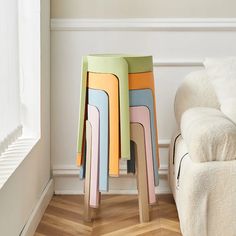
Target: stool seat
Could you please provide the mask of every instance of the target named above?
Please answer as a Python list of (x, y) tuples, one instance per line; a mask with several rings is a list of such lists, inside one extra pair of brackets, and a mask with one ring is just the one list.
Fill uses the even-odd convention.
[(115, 58), (119, 60), (119, 59), (123, 59), (128, 65), (128, 73), (141, 73), (153, 71), (153, 65), (152, 56), (131, 55), (123, 54), (94, 54), (87, 56), (89, 62), (88, 71), (95, 72), (101, 70), (102, 67), (105, 67), (103, 71), (107, 71), (108, 74), (110, 69), (106, 65), (106, 63), (112, 62), (110, 61)]

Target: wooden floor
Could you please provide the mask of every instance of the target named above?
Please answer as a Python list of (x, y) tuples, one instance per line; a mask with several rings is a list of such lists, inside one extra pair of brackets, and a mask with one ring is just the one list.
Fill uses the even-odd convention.
[(49, 205), (36, 231), (35, 236), (67, 236), (90, 235), (96, 236), (101, 235), (127, 236), (131, 235), (154, 236), (152, 235), (165, 236), (181, 236), (178, 217), (174, 201), (171, 195), (164, 195), (158, 196), (158, 204), (152, 207), (150, 211), (151, 221), (148, 223), (139, 224), (138, 207), (138, 200), (136, 195), (108, 195), (102, 196), (101, 207), (96, 213), (96, 219), (91, 223), (85, 223), (83, 220), (83, 196), (69, 195), (65, 195), (63, 196), (54, 196)]

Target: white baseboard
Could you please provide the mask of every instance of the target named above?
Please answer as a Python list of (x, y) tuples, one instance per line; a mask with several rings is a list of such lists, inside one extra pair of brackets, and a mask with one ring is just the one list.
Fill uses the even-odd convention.
[[(118, 190), (110, 190), (109, 192), (105, 192), (101, 194), (104, 195), (112, 195), (116, 194), (125, 195), (136, 195), (138, 193), (137, 190), (122, 190), (116, 189)], [(84, 193), (80, 190), (55, 190), (55, 194), (58, 195), (83, 195)], [(157, 187), (155, 191), (157, 195), (167, 194), (171, 194), (171, 191), (169, 186), (164, 186), (160, 187)]]
[(53, 195), (54, 191), (54, 182), (52, 178), (48, 183), (42, 194), (33, 211), (21, 234), (21, 236), (33, 236), (38, 225), (49, 203)]
[[(80, 170), (80, 169), (78, 166), (74, 165), (54, 165), (52, 170), (53, 176), (54, 177), (70, 177), (79, 176)], [(168, 175), (168, 165), (161, 165), (159, 169), (159, 175)], [(121, 164), (120, 167), (120, 175), (124, 175), (127, 174), (127, 170), (126, 166)]]
[[(84, 185), (84, 181), (80, 179), (78, 175), (73, 173), (67, 173), (67, 175), (64, 171), (63, 173), (55, 175), (53, 176), (55, 184), (54, 192), (58, 195), (72, 195), (83, 194)], [(109, 178), (109, 192), (105, 193), (105, 192), (101, 194), (137, 194), (136, 180), (135, 176), (131, 175), (122, 175), (118, 178)], [(156, 194), (166, 194), (171, 192), (169, 186), (167, 172), (169, 170), (166, 170), (166, 174), (160, 176), (159, 186), (154, 190), (156, 190)]]

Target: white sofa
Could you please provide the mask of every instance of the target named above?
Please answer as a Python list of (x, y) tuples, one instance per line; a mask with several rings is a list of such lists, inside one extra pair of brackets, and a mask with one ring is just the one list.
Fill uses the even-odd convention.
[(205, 70), (190, 73), (184, 81), (176, 93), (175, 104), (175, 114), (178, 126), (178, 130), (174, 133), (170, 148), (169, 163), (169, 180), (179, 215), (181, 231), (184, 236), (236, 236), (236, 132), (236, 125), (219, 110), (219, 104), (213, 88), (207, 77)]

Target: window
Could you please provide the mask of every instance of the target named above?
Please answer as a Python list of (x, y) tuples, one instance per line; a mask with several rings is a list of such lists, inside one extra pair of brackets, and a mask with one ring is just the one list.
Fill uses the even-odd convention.
[(17, 0), (7, 0), (1, 1), (0, 14), (0, 153), (5, 149), (9, 142), (21, 134), (20, 104), (19, 71), (19, 55), (18, 32), (18, 19)]
[(41, 57), (40, 52), (41, 48), (40, 33), (40, 0), (0, 0), (0, 91), (0, 189), (15, 169), (27, 155), (40, 138), (40, 99)]
[(40, 136), (40, 93), (41, 61), (40, 28), (40, 0), (18, 0), (19, 8), (19, 55), (20, 77), (20, 91), (21, 113), (21, 120), (23, 127), (23, 135), (26, 137), (32, 137), (36, 138)]

